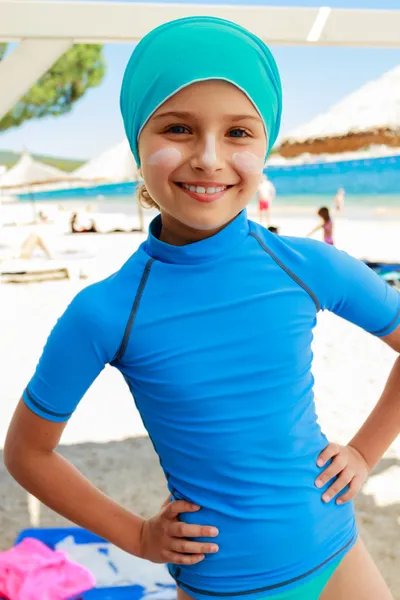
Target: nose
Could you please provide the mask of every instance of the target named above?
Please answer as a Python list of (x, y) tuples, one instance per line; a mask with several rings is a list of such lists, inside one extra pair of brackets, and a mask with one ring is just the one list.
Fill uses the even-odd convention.
[(194, 170), (201, 171), (209, 174), (222, 169), (224, 163), (223, 158), (221, 155), (221, 150), (218, 146), (217, 140), (215, 134), (209, 133), (197, 142), (191, 161), (191, 165)]

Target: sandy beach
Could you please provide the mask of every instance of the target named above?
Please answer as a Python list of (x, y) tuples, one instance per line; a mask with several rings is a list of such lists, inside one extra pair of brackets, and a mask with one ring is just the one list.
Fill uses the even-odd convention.
[[(128, 508), (144, 516), (154, 515), (168, 492), (156, 457), (123, 379), (115, 369), (108, 366), (88, 391), (65, 431), (60, 451), (103, 491)], [(0, 448), (2, 447), (10, 418), (23, 389), (29, 380), (51, 327), (79, 289), (112, 273), (128, 258), (145, 238), (145, 234), (71, 235), (53, 235), (48, 229), (51, 244), (62, 255), (71, 257), (79, 251), (90, 257), (83, 261), (89, 279), (26, 284), (0, 284), (0, 363), (2, 370), (0, 385)], [(330, 440), (345, 443), (352, 437), (378, 399), (396, 355), (379, 340), (333, 315), (324, 313), (319, 317), (314, 340), (314, 367), (316, 404), (322, 428)], [(388, 451), (356, 499), (357, 516), (362, 536), (392, 589), (395, 599), (400, 600), (400, 438)], [(400, 261), (400, 214), (395, 211), (386, 218), (366, 219), (343, 217), (337, 218), (335, 237), (338, 246), (357, 257), (375, 260)], [(30, 525), (27, 495), (8, 475), (0, 460), (0, 550), (11, 546), (18, 531)], [(273, 214), (273, 223), (279, 224), (281, 235), (305, 235), (317, 223), (313, 211), (294, 212), (282, 207)], [(64, 525), (65, 521), (43, 506), (39, 517), (41, 526)], [(109, 418), (112, 401), (114, 420)], [(147, 223), (154, 213), (146, 214)], [(255, 212), (250, 210), (250, 217), (255, 218)]]

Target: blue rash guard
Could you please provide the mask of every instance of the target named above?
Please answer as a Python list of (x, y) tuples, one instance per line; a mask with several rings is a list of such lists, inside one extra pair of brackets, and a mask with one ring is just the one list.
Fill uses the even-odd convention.
[(316, 465), (317, 456), (328, 443), (317, 422), (313, 396), (312, 355), (311, 344), (318, 311), (325, 308), (378, 336), (389, 334), (400, 322), (400, 295), (362, 263), (332, 247), (314, 240), (276, 236), (248, 219), (245, 210), (215, 236), (184, 246), (171, 246), (159, 240), (160, 216), (152, 222), (148, 238), (116, 274), (81, 291), (58, 321), (47, 342), (35, 374), (23, 395), (28, 408), (47, 420), (66, 421), (90, 385), (108, 362), (118, 369), (127, 382), (161, 462), (173, 499), (186, 499), (201, 506), (201, 511), (180, 515), (185, 522), (218, 526), (220, 551), (191, 566), (170, 565), (170, 571), (182, 588), (195, 598), (241, 596), (257, 599), (297, 587), (314, 576), (334, 559), (342, 557), (355, 541), (357, 535), (352, 504), (324, 504), (314, 482), (320, 470)]

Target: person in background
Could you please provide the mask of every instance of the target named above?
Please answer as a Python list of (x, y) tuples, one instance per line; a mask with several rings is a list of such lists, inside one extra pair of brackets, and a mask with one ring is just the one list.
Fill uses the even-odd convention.
[(273, 233), (277, 235), (279, 235), (279, 228), (275, 226), (269, 226), (268, 229), (271, 233)]
[(259, 223), (262, 224), (263, 219), (263, 215), (265, 215), (265, 220), (268, 228), (270, 221), (270, 213), (271, 205), (276, 195), (276, 191), (275, 187), (265, 174), (263, 174), (258, 188), (258, 196), (259, 218)]
[(334, 203), (335, 209), (337, 213), (343, 213), (344, 211), (344, 205), (345, 191), (343, 188), (339, 188), (334, 199)]
[(79, 216), (77, 212), (73, 212), (71, 216), (70, 223), (70, 229), (71, 233), (96, 233), (97, 229), (94, 221), (92, 218), (87, 225), (80, 224), (79, 220)]
[(40, 249), (45, 256), (49, 259), (52, 259), (52, 254), (41, 237), (37, 233), (33, 232), (26, 237), (22, 243), (13, 245), (5, 254), (0, 256), (0, 262), (8, 260), (23, 259), (28, 259), (32, 258), (36, 249)]
[(323, 238), (324, 242), (330, 245), (334, 245), (333, 234), (333, 222), (330, 215), (329, 209), (326, 207), (321, 207), (316, 214), (321, 218), (322, 222), (311, 231), (307, 236), (308, 237), (312, 236), (317, 230), (323, 229)]

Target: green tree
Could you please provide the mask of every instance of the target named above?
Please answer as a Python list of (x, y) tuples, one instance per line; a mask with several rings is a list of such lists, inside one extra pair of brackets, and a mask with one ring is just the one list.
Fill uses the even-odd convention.
[[(102, 45), (77, 44), (71, 47), (63, 56), (58, 59), (46, 74), (42, 76), (23, 98), (0, 120), (0, 131), (4, 131), (10, 128), (19, 126), (26, 120), (66, 114), (71, 110), (75, 102), (81, 98), (89, 88), (97, 86), (101, 83), (105, 73), (105, 62), (102, 51)], [(2, 59), (6, 50), (6, 44), (0, 44), (0, 60)]]
[(0, 43), (0, 60), (2, 59), (5, 53), (7, 48), (7, 44), (3, 43)]

